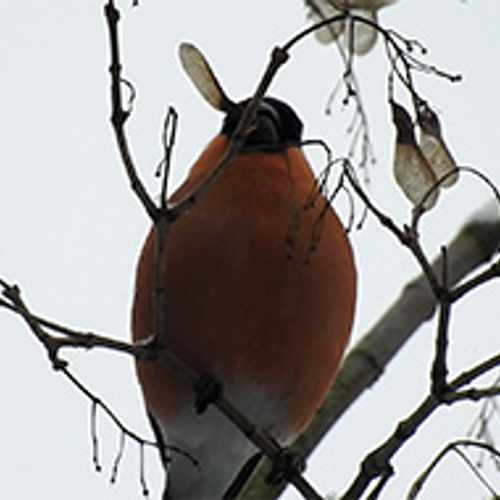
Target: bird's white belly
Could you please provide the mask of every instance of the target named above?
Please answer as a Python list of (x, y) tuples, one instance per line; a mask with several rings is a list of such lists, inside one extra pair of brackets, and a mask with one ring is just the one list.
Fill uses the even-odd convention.
[[(239, 429), (220, 412), (213, 404), (201, 415), (196, 414), (193, 406), (186, 408), (172, 424), (167, 426), (158, 423), (169, 445), (178, 447), (196, 460), (197, 466), (187, 457), (172, 451), (167, 477), (169, 497), (175, 500), (193, 498), (220, 498), (246, 461), (258, 450)], [(255, 425), (261, 430), (270, 434), (273, 438), (282, 441), (289, 437), (289, 429), (282, 424), (287, 421), (285, 408), (276, 401), (270, 398), (259, 384), (248, 384), (244, 387), (236, 385), (225, 387), (224, 395), (234, 405)]]

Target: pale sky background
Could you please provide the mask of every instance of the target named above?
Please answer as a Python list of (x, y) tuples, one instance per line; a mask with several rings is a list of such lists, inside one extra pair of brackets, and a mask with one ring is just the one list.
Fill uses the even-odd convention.
[[(29, 305), (38, 313), (76, 327), (128, 339), (129, 315), (135, 262), (149, 223), (127, 185), (108, 123), (108, 48), (101, 0), (0, 0), (0, 276), (19, 284)], [(141, 0), (141, 8), (130, 9), (131, 0), (121, 0), (125, 76), (135, 84), (138, 96), (129, 128), (131, 144), (140, 172), (153, 193), (159, 192), (153, 172), (161, 156), (160, 136), (165, 107), (173, 102), (182, 117), (174, 158), (174, 184), (179, 182), (198, 153), (218, 129), (221, 117), (202, 101), (182, 72), (176, 56), (180, 41), (193, 41), (203, 49), (230, 95), (238, 100), (251, 94), (274, 45), (285, 41), (305, 25), (305, 13), (299, 0), (212, 0)], [(99, 421), (102, 474), (95, 473), (91, 462), (89, 401), (49, 366), (44, 351), (19, 319), (0, 309), (0, 497), (4, 499), (140, 499), (138, 447), (129, 441), (116, 486), (107, 481), (120, 435), (104, 416)], [(432, 63), (464, 75), (463, 83), (455, 84), (424, 76), (417, 80), (421, 92), (438, 110), (448, 142), (460, 164), (474, 165), (500, 185), (498, 157), (500, 98), (500, 67), (498, 63), (500, 2), (492, 0), (402, 0), (381, 13), (383, 23), (425, 43)], [(372, 390), (338, 424), (309, 462), (308, 476), (320, 492), (342, 492), (357, 472), (359, 460), (391, 432), (396, 421), (407, 415), (426, 394), (433, 341), (433, 323), (422, 328)], [(351, 114), (337, 107), (330, 118), (322, 110), (342, 70), (334, 47), (321, 47), (311, 38), (300, 45), (273, 84), (271, 91), (291, 103), (304, 120), (307, 138), (323, 137), (341, 153), (346, 152), (346, 128)], [(353, 342), (361, 336), (398, 294), (401, 285), (418, 272), (411, 257), (370, 218), (363, 230), (352, 235), (359, 271), (359, 299)], [(390, 176), (393, 134), (388, 115), (385, 76), (387, 66), (380, 43), (371, 54), (356, 63), (378, 161), (370, 170), (372, 197), (400, 222), (407, 219), (409, 207)], [(118, 413), (124, 422), (142, 435), (150, 435), (129, 357), (113, 353), (80, 352), (70, 355), (74, 372)], [(499, 283), (491, 283), (459, 305), (452, 319), (452, 369), (454, 374), (499, 349)], [(445, 443), (465, 435), (479, 408), (466, 404), (439, 411), (393, 461), (397, 473), (383, 499), (400, 500), (413, 480)], [(452, 236), (463, 220), (487, 200), (490, 192), (476, 180), (466, 176), (457, 188), (443, 196), (438, 209), (427, 219), (423, 229), (430, 256)], [(421, 498), (484, 499), (488, 495), (457, 458), (451, 455), (429, 484)], [(147, 479), (155, 500), (163, 484), (155, 452), (147, 453)], [(488, 478), (500, 489), (498, 473), (489, 468)], [(285, 497), (298, 498), (290, 489)]]

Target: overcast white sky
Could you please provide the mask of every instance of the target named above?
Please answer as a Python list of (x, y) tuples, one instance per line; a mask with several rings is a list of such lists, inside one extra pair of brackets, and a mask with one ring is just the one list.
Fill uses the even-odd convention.
[[(74, 326), (128, 339), (129, 313), (135, 262), (149, 223), (127, 186), (108, 124), (108, 52), (101, 0), (0, 1), (0, 277), (19, 283), (29, 304), (36, 312)], [(160, 130), (166, 105), (174, 103), (181, 115), (181, 127), (174, 156), (174, 184), (183, 178), (192, 160), (218, 129), (220, 117), (201, 100), (182, 73), (176, 54), (180, 41), (194, 41), (207, 54), (229, 94), (238, 100), (252, 92), (272, 46), (283, 42), (304, 26), (304, 12), (300, 0), (236, 2), (229, 0), (142, 0), (140, 9), (130, 9), (131, 0), (117, 2), (122, 6), (125, 73), (138, 89), (136, 109), (129, 126), (131, 142), (140, 171), (153, 193), (158, 191), (153, 171), (161, 155)], [(103, 474), (94, 473), (91, 462), (89, 402), (50, 367), (40, 346), (17, 318), (0, 309), (0, 404), (0, 497), (7, 499), (86, 499), (141, 498), (138, 476), (138, 448), (129, 442), (117, 485), (111, 487), (107, 481), (120, 436), (104, 418), (99, 419)], [(498, 115), (500, 111), (499, 1), (402, 0), (381, 14), (383, 23), (423, 42), (429, 50), (429, 60), (443, 68), (462, 73), (464, 82), (452, 85), (428, 76), (417, 79), (420, 89), (438, 111), (449, 143), (460, 164), (474, 165), (500, 185), (498, 161)], [(433, 328), (428, 325), (411, 341), (378, 384), (346, 415), (310, 461), (308, 475), (321, 492), (341, 492), (356, 472), (360, 457), (389, 434), (396, 420), (405, 416), (426, 393)], [(342, 154), (348, 142), (345, 133), (350, 114), (337, 105), (331, 118), (322, 112), (341, 71), (335, 48), (320, 47), (312, 38), (300, 45), (270, 90), (294, 105), (306, 124), (306, 137), (324, 137)], [(401, 285), (418, 271), (414, 261), (371, 219), (361, 231), (352, 235), (359, 270), (360, 292), (353, 342), (360, 337), (397, 295)], [(408, 216), (409, 207), (389, 175), (393, 135), (389, 121), (385, 89), (386, 63), (380, 45), (357, 66), (378, 161), (370, 170), (372, 197), (400, 222)], [(92, 352), (71, 355), (73, 371), (114, 408), (126, 424), (145, 435), (149, 433), (130, 359), (117, 354)], [(453, 317), (452, 370), (456, 372), (500, 347), (498, 332), (500, 288), (495, 282), (469, 297)], [(398, 474), (383, 498), (400, 500), (409, 484), (444, 443), (465, 434), (477, 411), (470, 405), (440, 411), (394, 461)], [(444, 197), (425, 225), (425, 241), (432, 256), (447, 242), (464, 219), (488, 199), (488, 189), (470, 177)], [(449, 458), (421, 498), (486, 498), (486, 493), (456, 458)], [(155, 499), (163, 483), (154, 453), (148, 453), (147, 478)], [(490, 473), (490, 478), (500, 488), (500, 479)], [(298, 498), (291, 490), (286, 498)]]

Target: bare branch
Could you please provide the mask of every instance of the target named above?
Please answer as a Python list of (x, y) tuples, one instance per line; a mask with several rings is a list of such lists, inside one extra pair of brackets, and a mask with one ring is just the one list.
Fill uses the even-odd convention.
[[(380, 378), (387, 366), (412, 335), (422, 324), (433, 316), (438, 300), (430, 288), (426, 275), (420, 275), (404, 287), (400, 297), (349, 352), (326, 398), (306, 430), (292, 443), (291, 448), (304, 457), (308, 457), (325, 436), (328, 431), (360, 396)], [(448, 285), (452, 287), (475, 269), (491, 259), (500, 244), (500, 220), (492, 221), (476, 220), (473, 215), (447, 247), (447, 275)], [(276, 498), (282, 489), (278, 487), (271, 488), (262, 481), (263, 473), (257, 471), (239, 498)], [(455, 379), (450, 385), (454, 392), (499, 364), (499, 358), (495, 356)], [(422, 405), (419, 414), (422, 421), (429, 416), (440, 403), (431, 395)], [(432, 264), (433, 273), (438, 276), (443, 273), (443, 259), (441, 255)], [(387, 226), (392, 226), (393, 222), (382, 214), (381, 217)], [(263, 464), (260, 470), (266, 470), (270, 465)]]
[(458, 440), (447, 444), (438, 454), (426, 468), (417, 478), (411, 487), (406, 500), (413, 500), (417, 498), (425, 483), (440, 463), (450, 452), (454, 452), (458, 454), (469, 468), (476, 476), (489, 492), (492, 495), (496, 498), (500, 496), (483, 476), (460, 447), (468, 448), (472, 447), (482, 449), (495, 456), (500, 459), (500, 453), (492, 446), (480, 441), (472, 440)]
[[(448, 370), (447, 365), (448, 339), (451, 311), (451, 303), (448, 297), (449, 293), (442, 293), (439, 298), (439, 318), (435, 346), (435, 352), (431, 375), (431, 392), (438, 397), (446, 392), (447, 388), (447, 380)], [(447, 249), (443, 246), (441, 254), (443, 263), (442, 270), (442, 286), (444, 290), (448, 290), (448, 280), (447, 273), (448, 269), (447, 258)]]
[[(444, 402), (453, 402), (461, 400), (477, 401), (495, 397), (500, 395), (500, 386), (492, 386), (485, 388), (474, 388), (451, 393), (444, 398)], [(498, 364), (500, 366), (500, 360)], [(493, 369), (494, 367), (490, 368)]]
[(456, 301), (458, 300), (471, 291), (475, 289), (480, 285), (485, 283), (495, 278), (500, 277), (500, 260), (498, 260), (493, 263), (486, 269), (469, 280), (458, 286), (452, 291), (450, 298), (451, 300)]
[[(108, 416), (120, 432), (120, 444), (113, 463), (110, 479), (111, 484), (116, 481), (119, 465), (123, 455), (125, 443), (125, 438), (131, 439), (139, 446), (140, 460), (140, 482), (143, 496), (148, 497), (149, 491), (145, 477), (145, 470), (144, 447), (158, 448), (159, 444), (155, 441), (151, 441), (141, 437), (124, 425), (115, 413), (103, 400), (98, 397), (89, 389), (65, 366), (61, 371), (71, 383), (91, 401), (91, 415), (90, 420), (91, 424), (92, 454), (92, 458), (94, 466), (97, 472), (101, 472), (102, 468), (99, 455), (99, 442), (97, 425), (98, 411), (100, 409)], [(167, 445), (166, 449), (171, 452), (181, 455), (187, 459), (197, 468), (198, 464), (195, 458), (183, 450), (175, 446)]]
[(350, 184), (358, 196), (368, 209), (377, 219), (382, 226), (387, 229), (397, 238), (399, 242), (410, 250), (422, 269), (436, 297), (440, 297), (443, 293), (443, 287), (438, 278), (438, 276), (431, 265), (420, 243), (418, 233), (410, 227), (406, 226), (402, 229), (387, 215), (382, 212), (372, 201), (361, 186), (355, 175), (355, 174), (348, 161), (345, 161), (345, 172)]
[(392, 434), (384, 443), (368, 454), (362, 462), (359, 473), (351, 484), (346, 492), (341, 496), (341, 500), (358, 500), (373, 480), (391, 470), (390, 461), (394, 455), (408, 440), (439, 406), (440, 402), (432, 394), (424, 400), (410, 416), (399, 423)]
[[(346, 492), (340, 500), (357, 500), (366, 490), (372, 481), (386, 474), (386, 471), (391, 470), (390, 461), (399, 450), (443, 403), (449, 404), (470, 399), (465, 397), (466, 392), (460, 393), (462, 397), (454, 398), (454, 392), (450, 390), (449, 397), (437, 397), (431, 393), (407, 418), (400, 422), (387, 440), (366, 456), (362, 463), (358, 474)], [(458, 377), (450, 383), (450, 387), (457, 390), (470, 383), (483, 374), (500, 364), (500, 354)], [(480, 391), (470, 391), (472, 401), (480, 395)], [(491, 397), (489, 391), (484, 391), (482, 396)]]
[(136, 194), (150, 218), (154, 221), (158, 216), (158, 209), (147, 192), (137, 173), (135, 165), (131, 155), (129, 146), (125, 131), (125, 124), (131, 113), (124, 109), (121, 89), (123, 81), (121, 74), (122, 67), (118, 37), (118, 25), (120, 18), (120, 12), (115, 8), (113, 0), (109, 0), (104, 9), (108, 27), (111, 53), (111, 61), (109, 70), (111, 75), (111, 95), (112, 111), (111, 120), (119, 151), (132, 189)]
[(468, 385), (478, 378), (500, 365), (500, 353), (498, 353), (493, 356), (482, 362), (469, 370), (464, 371), (463, 373), (456, 377), (454, 381), (450, 385), (450, 390), (456, 392), (463, 387)]
[[(86, 349), (99, 348), (103, 348), (125, 353), (142, 360), (150, 359), (154, 353), (146, 346), (129, 344), (130, 343), (91, 332), (81, 332), (34, 314), (29, 310), (22, 299), (19, 288), (15, 285), (10, 285), (4, 280), (0, 278), (1, 287), (4, 287), (4, 295), (8, 296), (11, 302), (0, 298), (0, 307), (4, 307), (12, 312), (17, 313), (25, 319), (34, 333), (47, 350), (51, 361), (61, 348), (81, 348)], [(61, 335), (55, 336), (50, 334), (43, 328), (55, 331)]]
[[(166, 204), (168, 189), (168, 182), (170, 175), (171, 163), (172, 155), (175, 143), (177, 130), (178, 115), (174, 107), (169, 106), (164, 124), (162, 141), (164, 150), (164, 156), (161, 165), (163, 167), (162, 184), (160, 199), (160, 204), (162, 209), (166, 209)], [(160, 175), (162, 168), (160, 167), (158, 171)]]

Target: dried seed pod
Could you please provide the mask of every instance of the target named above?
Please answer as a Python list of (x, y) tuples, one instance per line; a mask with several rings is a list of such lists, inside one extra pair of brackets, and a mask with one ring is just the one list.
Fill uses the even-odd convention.
[(206, 59), (198, 48), (192, 44), (188, 43), (182, 43), (179, 48), (179, 56), (183, 67), (192, 82), (208, 103), (218, 110), (228, 112), (235, 108), (236, 104), (227, 96)]
[(396, 128), (396, 141), (394, 153), (393, 168), (393, 173), (396, 181), (408, 199), (416, 206), (422, 205), (423, 209), (428, 210), (434, 206), (437, 200), (439, 193), (439, 189), (437, 185), (437, 178), (420, 149), (415, 139), (413, 124), (410, 116), (404, 107), (392, 101), (391, 104), (393, 122)]
[[(348, 11), (350, 14), (362, 17), (375, 24), (377, 23), (378, 12), (381, 8), (396, 2), (393, 0), (305, 0), (305, 4), (308, 9), (307, 17), (314, 23), (328, 19)], [(316, 31), (315, 35), (318, 41), (324, 44), (327, 44), (337, 40), (343, 34), (343, 43), (347, 49), (358, 55), (363, 55), (370, 51), (375, 44), (377, 37), (377, 31), (367, 23), (359, 22), (354, 22), (352, 31), (348, 29), (349, 23), (342, 21), (338, 21), (327, 25)]]
[(417, 118), (420, 129), (419, 145), (427, 161), (434, 172), (442, 187), (449, 187), (456, 183), (458, 179), (458, 171), (456, 163), (452, 155), (442, 137), (441, 128), (437, 115), (426, 103), (421, 103), (418, 107), (417, 114)]
[[(369, 25), (357, 21), (353, 26), (353, 32), (348, 28), (345, 34), (345, 45), (357, 55), (364, 55), (370, 51), (376, 43), (377, 37), (377, 31)], [(375, 24), (377, 23), (377, 10), (366, 10), (356, 9), (351, 12), (358, 16), (362, 17)]]
[[(309, 9), (307, 16), (313, 24), (341, 14), (343, 12), (326, 1), (315, 1), (308, 4)], [(343, 33), (345, 26), (345, 21), (339, 21), (337, 22), (328, 24), (319, 29), (315, 32), (315, 36), (318, 41), (323, 44), (328, 44), (334, 41)]]

